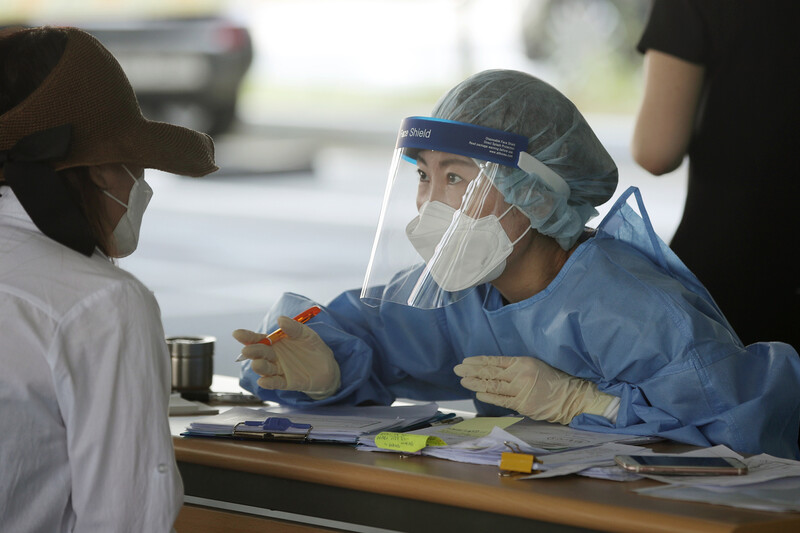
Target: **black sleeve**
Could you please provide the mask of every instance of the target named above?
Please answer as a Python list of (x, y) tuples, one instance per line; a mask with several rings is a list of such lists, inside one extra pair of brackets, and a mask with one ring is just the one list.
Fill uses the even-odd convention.
[(654, 0), (647, 24), (637, 47), (639, 53), (644, 53), (649, 49), (654, 49), (693, 63), (703, 64), (707, 63), (708, 45), (704, 22), (696, 4), (693, 0)]

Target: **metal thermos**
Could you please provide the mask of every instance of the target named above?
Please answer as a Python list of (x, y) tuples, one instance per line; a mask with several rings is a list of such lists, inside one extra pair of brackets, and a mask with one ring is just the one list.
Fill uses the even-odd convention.
[(194, 337), (190, 336), (178, 336), (176, 337), (168, 337), (166, 341), (170, 351), (172, 366), (172, 390), (178, 392), (209, 391), (212, 382), (213, 372), (213, 360), (215, 337), (209, 336)]

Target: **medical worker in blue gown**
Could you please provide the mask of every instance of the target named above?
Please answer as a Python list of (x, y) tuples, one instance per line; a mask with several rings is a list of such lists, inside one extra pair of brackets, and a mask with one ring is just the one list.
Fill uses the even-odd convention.
[(625, 190), (595, 230), (584, 226), (616, 192), (617, 167), (574, 105), (554, 88), (524, 72), (493, 70), (475, 74), (452, 89), (437, 103), (430, 118), (410, 117), (402, 124), (363, 290), (343, 292), (306, 325), (289, 319), (317, 302), (295, 294), (285, 294), (264, 319), (264, 332), (281, 326), (289, 336), (271, 346), (254, 343), (265, 335), (238, 329), (233, 335), (244, 345), (241, 385), (264, 399), (297, 406), (312, 404), (391, 404), (397, 397), (436, 401), (474, 398), (479, 414), (496, 415), (511, 410), (530, 417), (594, 431), (660, 436), (696, 445), (724, 444), (740, 452), (799, 458), (800, 358), (791, 346), (778, 342), (743, 345), (707, 291), (653, 231), (638, 189)]

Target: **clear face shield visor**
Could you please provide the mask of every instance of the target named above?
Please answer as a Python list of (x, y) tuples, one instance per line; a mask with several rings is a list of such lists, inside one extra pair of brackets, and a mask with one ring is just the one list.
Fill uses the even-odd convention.
[(497, 186), (497, 179), (519, 168), (527, 172), (552, 172), (524, 151), (529, 140), (524, 136), (474, 125), (432, 118), (411, 117), (404, 120), (399, 133), (372, 252), (361, 293), (361, 300), (372, 307), (391, 302), (426, 309), (443, 307), (464, 298), (479, 285), (492, 281), (501, 275), (515, 244), (530, 231), (530, 222), (527, 216), (506, 201)]

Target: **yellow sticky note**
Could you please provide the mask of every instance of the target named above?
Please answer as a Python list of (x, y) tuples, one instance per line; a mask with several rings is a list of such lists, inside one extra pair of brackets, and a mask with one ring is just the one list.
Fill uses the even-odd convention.
[(435, 436), (431, 436), (393, 432), (381, 432), (375, 438), (375, 445), (379, 448), (411, 453), (418, 451), (428, 446), (445, 446), (446, 444), (443, 440)]
[(495, 426), (504, 429), (523, 419), (522, 417), (475, 417), (455, 424), (445, 429), (441, 430), (441, 433), (445, 433), (476, 438), (488, 435)]

